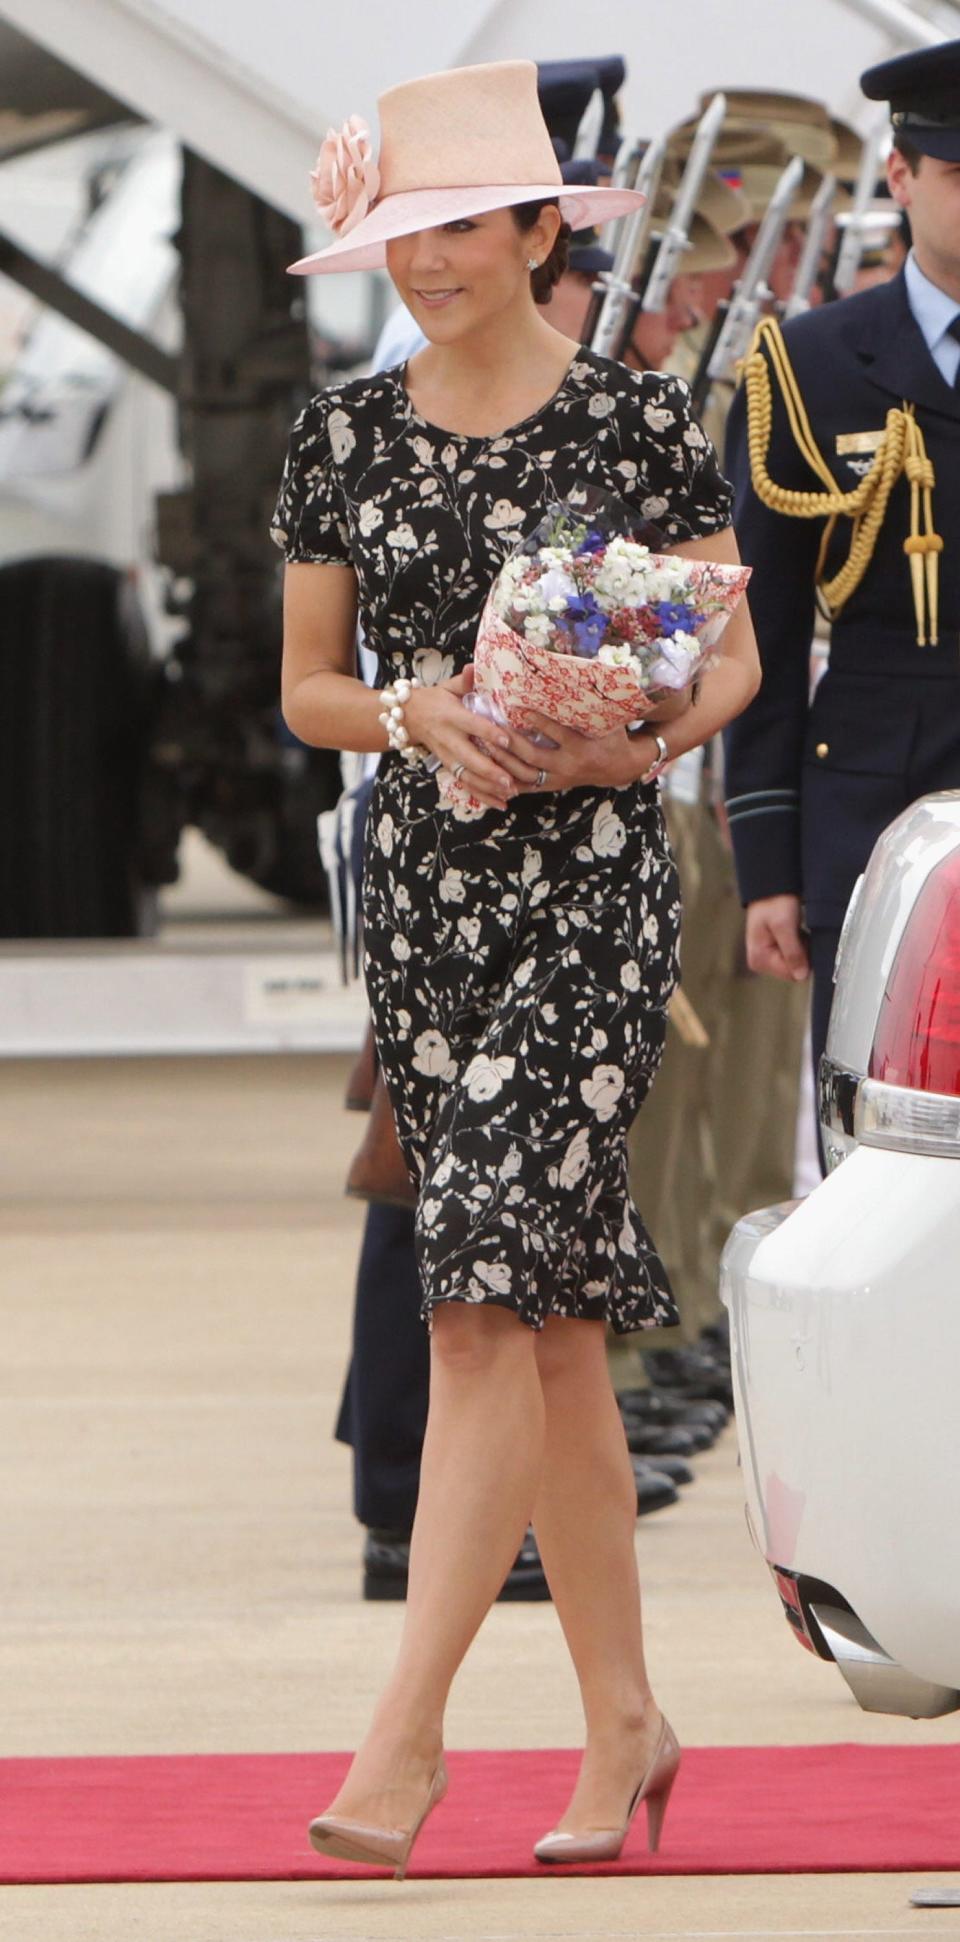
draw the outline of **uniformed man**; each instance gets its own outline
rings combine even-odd
[[[761,690],[727,736],[727,804],[746,919],[749,964],[779,979],[801,981],[814,971],[813,1042],[816,1059],[825,1043],[837,941],[850,894],[882,829],[925,791],[960,785],[960,40],[884,62],[861,77],[866,96],[890,102],[894,134],[887,170],[891,196],[909,214],[914,244],[902,272],[891,281],[777,327],[762,325],[731,418],[727,465],[737,488],[737,525],[742,552],[753,568],[750,598],[765,673]],[[811,702],[807,675],[816,589],[833,620],[829,667]],[[887,492],[880,455],[894,461],[895,483]]]

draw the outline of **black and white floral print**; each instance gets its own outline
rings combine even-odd
[[[680,896],[654,787],[536,794],[465,821],[439,808],[434,777],[390,754],[381,762],[367,826],[364,879],[366,979],[378,1048],[407,1160],[418,1182],[417,1243],[425,1313],[448,1300],[506,1305],[535,1328],[550,1314],[608,1320],[620,1333],[677,1319],[666,1275],[628,1191],[625,1135],[660,1062],[668,1002],[676,980]],[[467,664],[489,584],[515,542],[536,524],[547,503],[584,481],[618,494],[673,542],[719,531],[730,523],[730,493],[680,380],[658,374],[635,374],[584,349],[548,405],[498,438],[480,439],[433,428],[414,412],[401,368],[334,387],[312,401],[294,427],[272,531],[290,561],[349,565],[357,574],[362,625],[385,681],[403,672],[438,682]]]

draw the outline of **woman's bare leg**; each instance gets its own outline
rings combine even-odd
[[[541,1477],[544,1439],[544,1407],[533,1332],[507,1309],[450,1303],[433,1311],[430,1401],[411,1551],[406,1612],[398,1658],[368,1733],[329,1812],[377,1826],[406,1827],[417,1817],[441,1748],[444,1710],[451,1682],[471,1642],[511,1568],[530,1518]]]
[[[603,1324],[551,1317],[537,1341],[536,1351],[546,1410],[543,1472],[533,1521],[543,1564],[579,1681],[586,1721],[586,1747],[575,1792],[559,1825],[568,1831],[618,1826],[653,1752],[660,1724],[645,1665],[640,1590],[635,1551],[636,1488],[620,1415],[607,1369]]]

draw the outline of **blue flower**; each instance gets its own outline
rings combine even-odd
[[[663,635],[668,637],[678,631],[694,632],[703,619],[702,615],[687,603],[674,603],[662,601],[651,603],[649,611],[657,618]]]
[[[591,555],[603,549],[606,543],[604,536],[598,530],[590,528],[577,546],[576,552],[577,556]]]
[[[574,633],[576,641],[576,651],[578,655],[590,658],[595,657],[603,643],[607,630],[606,616],[598,610],[574,622]]]

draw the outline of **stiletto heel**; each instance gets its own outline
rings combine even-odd
[[[618,1859],[633,1820],[641,1804],[646,1801],[649,1852],[657,1853],[668,1803],[681,1761],[680,1747],[668,1722],[662,1717],[660,1734],[655,1752],[645,1775],[630,1802],[626,1819],[620,1829],[596,1830],[577,1834],[554,1830],[535,1844],[534,1855],[539,1861],[549,1863],[594,1862]]]
[[[396,1880],[404,1880],[415,1842],[428,1816],[446,1795],[449,1783],[445,1763],[442,1757],[432,1779],[424,1809],[411,1829],[390,1829],[360,1823],[330,1815],[319,1816],[310,1823],[309,1836],[312,1846],[320,1853],[364,1864],[392,1869]]]
[[[647,1791],[646,1795],[648,1850],[652,1853],[658,1852],[664,1820],[679,1766],[679,1748],[676,1748],[676,1762],[664,1774],[657,1791]]]

